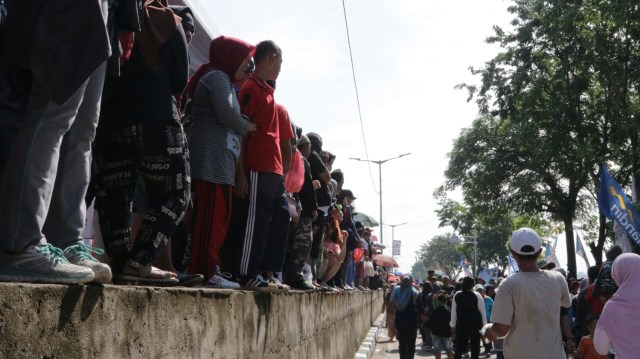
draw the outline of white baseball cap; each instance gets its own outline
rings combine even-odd
[[[510,242],[510,248],[515,252],[522,255],[532,255],[536,253],[540,250],[542,245],[541,240],[537,233],[533,229],[524,227],[513,232]]]

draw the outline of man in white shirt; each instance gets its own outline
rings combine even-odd
[[[521,228],[513,233],[510,242],[511,253],[518,264],[520,271],[502,281],[497,290],[491,318],[493,324],[486,329],[485,336],[489,339],[494,341],[504,337],[504,356],[508,359],[537,359],[541,358],[552,359],[565,359],[559,322],[559,314],[562,306],[566,308],[572,306],[566,281],[560,273],[554,271],[538,270],[536,263],[537,259],[540,255],[542,250],[541,240],[535,231],[529,228]]]

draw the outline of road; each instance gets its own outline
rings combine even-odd
[[[392,342],[388,342],[387,329],[383,327],[378,335],[376,347],[373,359],[399,359],[400,357],[398,351],[398,343],[397,339]],[[421,339],[419,333],[416,342],[416,358],[435,358],[432,351],[425,351],[421,350]],[[482,347],[480,358],[487,358],[483,354],[484,349]],[[446,354],[443,352],[441,357],[446,359]],[[495,354],[488,357],[489,358],[496,358]]]

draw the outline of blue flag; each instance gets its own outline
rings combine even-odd
[[[511,253],[509,253],[508,258],[508,262],[515,273],[519,272],[519,267],[517,263],[513,257]]]
[[[598,199],[600,210],[604,216],[615,221],[619,226],[623,228],[628,237],[640,245],[640,216],[634,206],[629,200],[623,191],[619,183],[614,179],[603,165],[602,170],[600,187]]]

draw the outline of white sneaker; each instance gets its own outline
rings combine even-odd
[[[267,283],[274,285],[278,288],[279,291],[283,291],[285,292],[290,290],[291,288],[290,286],[282,283],[279,279],[274,276],[270,276],[272,277],[266,278],[263,277]]]
[[[95,277],[93,282],[104,284],[110,283],[112,279],[112,273],[110,267],[106,264],[100,262],[91,254],[95,253],[99,255],[105,254],[103,250],[99,248],[94,248],[83,243],[78,243],[64,249],[64,254],[68,261],[73,264],[89,268],[94,272]]]
[[[209,288],[214,288],[235,289],[240,289],[242,285],[232,280],[232,275],[228,273],[218,273],[220,274],[215,274],[202,286]]]
[[[7,253],[0,254],[0,281],[42,283],[79,284],[91,282],[95,276],[93,271],[88,268],[70,263],[65,257],[64,253],[59,249],[50,244],[28,246],[23,252],[15,254]]]

